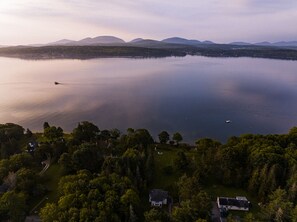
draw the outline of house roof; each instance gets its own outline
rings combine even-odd
[[[248,208],[249,206],[249,202],[246,198],[240,197],[233,198],[223,197],[218,197],[218,201],[221,206],[234,206],[242,208]]]
[[[3,193],[7,191],[9,187],[9,186],[5,184],[1,184],[3,185],[0,185],[0,193]]]
[[[163,201],[163,200],[168,198],[168,192],[160,189],[154,189],[150,191],[149,195],[151,199],[151,201],[153,201],[158,202]]]

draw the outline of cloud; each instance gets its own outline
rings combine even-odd
[[[23,43],[32,43],[40,38],[39,42],[47,42],[62,38],[80,39],[88,36],[107,35],[117,35],[127,40],[138,37],[161,39],[172,36],[183,36],[183,37],[203,40],[207,39],[220,42],[241,41],[269,41],[292,40],[297,37],[297,32],[292,29],[297,18],[297,2],[290,0],[230,0],[226,1],[216,0],[201,1],[193,0],[180,1],[176,0],[127,0],[123,1],[117,0],[103,0],[99,1],[91,0],[80,1],[76,0],[46,0],[42,1],[34,0],[1,0],[0,5],[0,28],[11,27],[0,33],[0,40],[6,42],[21,42],[18,33],[23,32]]]

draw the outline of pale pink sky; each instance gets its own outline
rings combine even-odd
[[[93,37],[101,35],[113,35],[128,41],[138,37],[156,39],[160,40],[169,37],[178,36],[191,39],[208,40],[219,42],[246,41],[250,42],[269,41],[290,41],[297,40],[297,0],[292,0],[0,0],[0,45],[8,45],[46,43],[66,38],[74,40],[79,40],[88,36]]]

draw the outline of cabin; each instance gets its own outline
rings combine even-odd
[[[248,201],[246,197],[240,196],[238,196],[234,198],[224,197],[217,197],[217,204],[219,209],[232,210],[245,211],[249,211],[250,205],[251,204],[250,201]]]
[[[154,189],[150,191],[149,196],[149,201],[151,204],[151,206],[162,207],[162,206],[167,204],[168,194],[168,192],[160,189]]]

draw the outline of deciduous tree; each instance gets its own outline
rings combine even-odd
[[[169,141],[170,137],[167,131],[163,131],[158,135],[159,139],[159,140],[161,144],[165,144]]]

